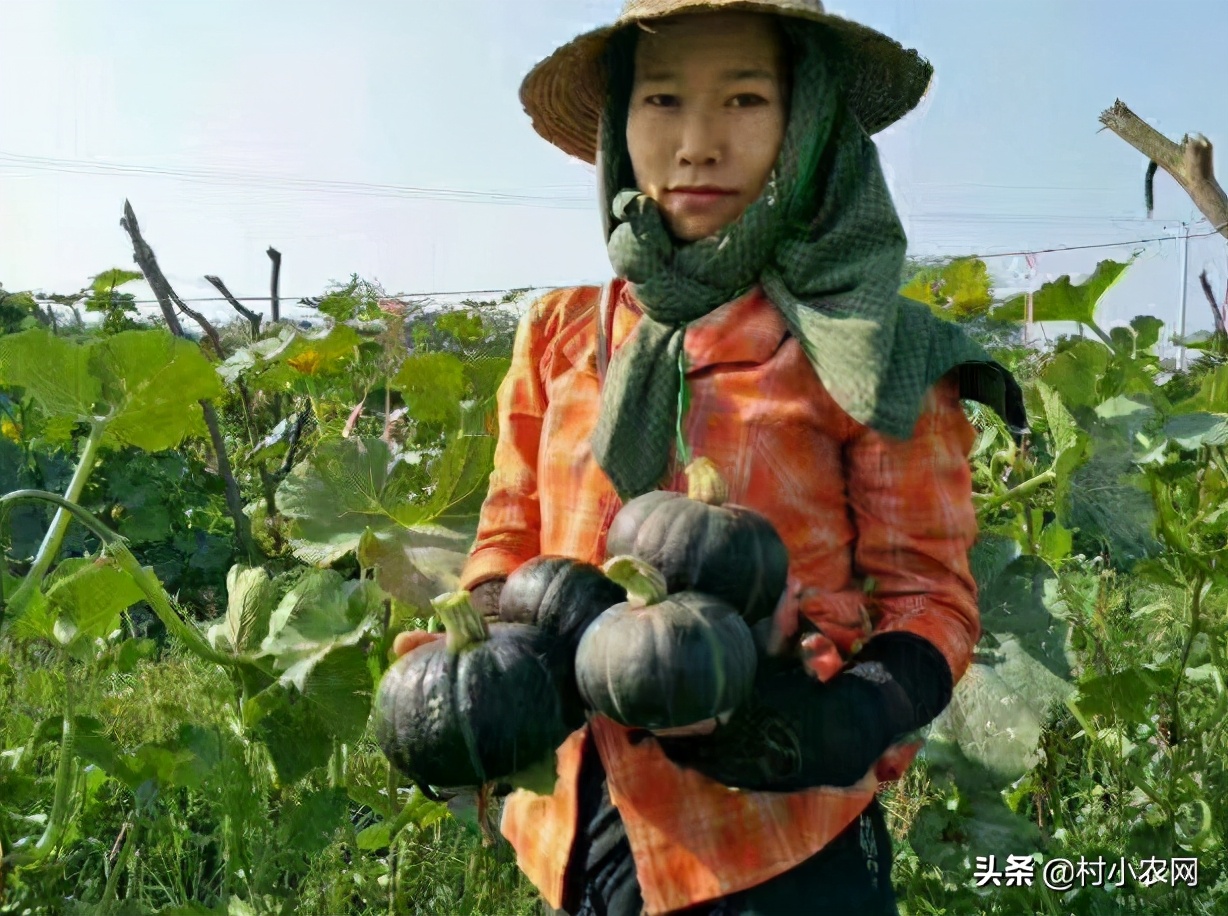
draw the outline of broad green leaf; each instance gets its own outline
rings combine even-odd
[[[218,375],[229,384],[233,384],[246,372],[264,364],[267,359],[284,349],[297,336],[293,328],[281,327],[277,336],[259,340],[238,350],[216,368]]]
[[[411,416],[417,421],[425,423],[442,423],[454,428],[459,421],[459,403],[466,395],[465,366],[458,357],[450,353],[422,353],[407,357],[389,386],[401,392]]]
[[[1093,275],[1079,285],[1072,284],[1069,275],[1045,284],[1033,294],[1033,322],[1068,321],[1093,324],[1097,305],[1104,295],[1120,278],[1131,262],[1121,263],[1110,260],[1105,260],[1098,263]],[[1000,320],[1024,321],[1027,296],[1019,295],[1008,300],[993,311],[993,317]]]
[[[1021,776],[1039,760],[1039,744],[1043,726],[1042,713],[999,676],[995,666],[973,663],[956,686],[949,706],[934,722],[931,740],[945,740],[955,744],[963,756],[982,767],[998,782],[1007,783]]]
[[[103,296],[107,294],[113,289],[130,282],[144,279],[144,275],[139,271],[131,271],[118,268],[114,268],[95,275],[92,279],[91,289],[96,296]]]
[[[1043,527],[1041,534],[1037,541],[1039,556],[1052,566],[1057,566],[1067,559],[1071,555],[1073,548],[1073,537],[1072,532],[1055,519]]]
[[[1027,655],[1063,681],[1070,677],[1073,657],[1067,646],[1069,627],[1064,618],[1066,609],[1058,588],[1058,579],[1052,569],[1040,557],[1025,555],[1016,558],[979,592],[982,631],[993,641],[984,639],[977,651],[987,659],[1013,639]]]
[[[6,589],[5,598],[7,605],[3,619],[4,629],[16,639],[21,640],[43,639],[54,642],[56,638],[54,630],[57,615],[44,593],[36,586],[28,586],[23,582],[16,590],[10,591]]]
[[[308,461],[298,464],[278,487],[277,504],[292,525],[291,542],[296,556],[305,563],[321,566],[328,565],[355,549],[364,530],[368,528],[380,530],[400,524],[413,525],[428,520],[430,507],[413,502],[412,468],[393,457],[389,445],[379,438],[351,438],[320,444]]]
[[[209,632],[209,640],[217,650],[244,654],[255,650],[268,633],[270,617],[277,602],[277,591],[264,568],[236,564],[227,573],[227,611],[222,623],[214,625]]]
[[[493,469],[493,460],[496,438],[489,436],[471,436],[457,435],[449,439],[442,454],[430,464],[430,473],[435,485],[427,503],[427,513],[423,520],[443,521],[450,527],[462,525],[478,513],[487,494],[490,476]]]
[[[347,823],[348,803],[344,789],[327,787],[307,791],[279,812],[278,835],[283,845],[307,856],[314,856],[328,847],[338,828]]]
[[[244,722],[264,743],[271,757],[280,785],[287,786],[299,781],[313,770],[327,764],[334,747],[333,724],[327,721],[320,715],[319,708],[302,697],[295,688],[277,682],[244,704]]]
[[[441,455],[430,462],[429,473],[435,485],[425,498],[414,490],[415,469],[393,458],[388,444],[379,439],[347,439],[321,445],[309,461],[295,468],[278,489],[278,504],[292,523],[291,541],[296,557],[314,565],[327,565],[355,550],[368,527],[375,532],[442,522],[453,528],[464,524],[477,513],[485,497],[493,462],[494,438],[487,436],[456,436],[451,436]]]
[[[258,366],[260,387],[274,389],[308,376],[329,377],[344,371],[355,360],[355,349],[363,342],[355,330],[341,323],[319,332],[294,332]]]
[[[369,852],[387,848],[391,841],[390,823],[385,820],[369,826],[358,832],[355,838],[355,843],[359,849]]]
[[[975,258],[960,258],[945,264],[923,268],[906,284],[900,289],[900,294],[929,306],[934,313],[949,319],[969,319],[987,312],[992,302],[992,282],[985,262]]]
[[[1190,398],[1175,405],[1174,410],[1178,413],[1202,412],[1228,414],[1228,364],[1217,367],[1201,378],[1198,392]]]
[[[1222,445],[1228,442],[1228,414],[1218,414],[1199,412],[1175,416],[1163,427],[1163,434],[1183,449],[1196,449],[1202,446]]]
[[[1055,455],[1075,447],[1078,442],[1079,431],[1076,422],[1062,402],[1056,391],[1042,381],[1036,380],[1035,385],[1042,400],[1047,426],[1053,441]]]
[[[473,533],[467,530],[457,531],[441,526],[431,525],[366,532],[358,545],[358,561],[362,566],[375,569],[375,578],[381,589],[400,601],[429,616],[431,612],[431,599],[443,593],[455,591],[459,588],[459,578],[473,541]]]
[[[97,342],[90,350],[90,370],[101,382],[103,399],[110,405],[108,426],[103,442],[112,446],[134,445],[150,453],[176,447],[186,438],[206,433],[199,400],[219,398],[224,392],[217,374],[196,344],[159,330],[155,331],[126,331]]]
[[[1134,459],[1128,444],[1100,436],[1093,440],[1093,455],[1069,476],[1065,505],[1059,506],[1059,514],[1064,524],[1107,545],[1116,562],[1126,565],[1153,554],[1159,546],[1154,537],[1155,508],[1144,481],[1135,468]]]
[[[23,389],[49,421],[62,421],[48,425],[46,432],[52,441],[68,441],[72,424],[80,420],[87,420],[104,410],[98,403],[102,395],[102,384],[90,367],[90,348],[67,341],[41,328],[0,337],[0,386],[17,386]]]
[[[1156,697],[1171,686],[1172,674],[1167,669],[1133,667],[1113,674],[1091,677],[1080,684],[1076,704],[1081,712],[1087,715],[1098,715],[1132,724],[1149,722]]]
[[[1098,393],[1098,382],[1107,369],[1111,358],[1110,351],[1099,342],[1088,339],[1076,342],[1053,358],[1041,374],[1041,380],[1056,390],[1066,404],[1072,407],[1095,407],[1101,400]]]
[[[261,653],[278,657],[280,668],[284,669],[301,658],[338,646],[356,644],[373,629],[382,611],[382,596],[378,587],[368,580],[346,580],[334,570],[317,570],[309,571],[285,596],[270,616],[268,634],[261,643]]]
[[[1139,352],[1149,352],[1158,342],[1164,323],[1161,319],[1151,316],[1140,315],[1131,320],[1130,325],[1136,334],[1135,345]]]
[[[299,659],[282,676],[282,684],[295,686],[304,702],[311,704],[331,735],[343,743],[356,743],[364,733],[372,704],[373,682],[364,647],[356,645],[338,645]]]
[[[80,558],[65,559],[56,570],[62,574],[51,584],[46,593],[52,612],[71,622],[78,632],[91,639],[105,637],[119,626],[121,612],[144,598],[143,592],[126,572],[120,569],[112,558],[102,557],[95,560]]]

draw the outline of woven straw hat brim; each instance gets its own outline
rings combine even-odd
[[[669,2],[631,4],[616,23],[584,34],[564,45],[532,69],[521,84],[520,99],[535,129],[542,137],[565,152],[594,165],[599,119],[604,106],[606,79],[601,56],[611,35],[631,24],[677,14],[707,11],[748,11],[794,17],[813,22],[828,33],[834,58],[832,63],[843,86],[852,111],[868,134],[875,134],[912,110],[924,95],[934,70],[927,60],[882,33],[833,14],[817,11],[805,0],[702,0],[676,0]],[[634,11],[652,8],[651,14],[636,15]]]

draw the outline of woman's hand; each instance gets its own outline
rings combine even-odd
[[[481,611],[484,617],[489,619],[498,617],[499,600],[506,578],[495,578],[480,583],[470,591],[470,600],[474,607]],[[400,633],[395,637],[393,645],[393,657],[398,658],[423,645],[446,636],[444,632],[432,633],[421,630],[411,630]]]

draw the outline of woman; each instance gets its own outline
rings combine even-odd
[[[597,164],[610,257],[618,279],[606,287],[557,290],[536,303],[519,327],[511,369],[499,393],[500,437],[476,541],[460,582],[491,613],[507,575],[539,553],[601,562],[608,525],[624,501],[655,488],[685,489],[683,469],[692,454],[714,460],[729,484],[729,500],[754,508],[772,521],[790,550],[790,582],[774,618],[774,641],[783,660],[805,659],[761,679],[751,706],[708,734],[649,735],[596,716],[558,749],[559,781],[552,797],[517,791],[507,799],[502,826],[522,868],[557,913],[892,913],[891,848],[874,790],[916,752],[898,742],[941,712],[969,662],[980,624],[967,555],[977,533],[967,457],[975,437],[959,398],[978,398],[1023,429],[1021,398],[1013,379],[957,328],[896,295],[906,243],[869,136],[915,107],[929,80],[930,65],[877,32],[823,13],[818,1],[630,0],[617,24],[571,41],[529,74],[520,93],[539,133],[569,153]],[[396,647],[404,652],[430,636],[403,633]]]

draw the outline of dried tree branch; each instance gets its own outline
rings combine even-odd
[[[153,251],[142,238],[134,212],[129,201],[125,200],[124,215],[119,224],[128,232],[134,246],[134,258],[157,298],[168,327],[175,336],[185,337],[172,303],[173,294],[158,265]]]
[[[280,320],[279,280],[281,261],[281,254],[276,249],[269,247],[266,252],[272,261],[271,288],[271,319],[274,323]]]
[[[247,319],[251,327],[251,338],[253,342],[259,337],[262,315],[242,305],[229,291],[219,277],[212,275],[206,275],[205,279],[209,282],[228,300],[232,307]]]
[[[1187,193],[1201,212],[1224,237],[1228,239],[1228,196],[1213,175],[1212,144],[1200,134],[1185,135],[1180,144],[1175,143],[1147,124],[1118,99],[1100,115],[1100,122],[1141,153],[1169,173]]]
[[[1228,329],[1225,326],[1225,315],[1221,310],[1217,303],[1207,275],[1207,271],[1203,270],[1200,275],[1200,283],[1210,305],[1214,318],[1216,333],[1221,334],[1228,333]],[[1228,296],[1226,296],[1226,305],[1228,305]]]
[[[202,399],[200,403],[217,461],[218,471],[224,482],[227,507],[235,525],[240,547],[253,563],[261,557],[250,532],[250,524],[243,510],[243,501],[229,462],[216,411],[210,401]],[[172,302],[191,313],[176,296],[158,265],[152,249],[142,238],[131,204],[125,200],[125,215],[120,224],[129,234],[133,242],[135,259],[150,286],[157,296],[170,330],[175,336],[186,337],[175,313]],[[216,341],[218,352],[222,356],[220,341]],[[216,340],[216,330],[211,339]]]

